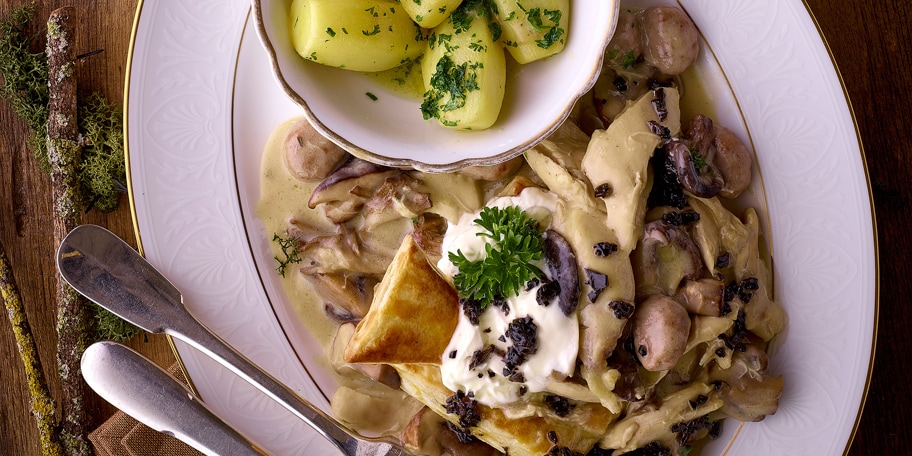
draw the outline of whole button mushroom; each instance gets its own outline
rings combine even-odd
[[[642,31],[642,26],[634,11],[623,8],[619,12],[615,33],[606,47],[606,55],[611,63],[618,66],[631,66],[642,55],[644,46],[644,39]]]
[[[307,181],[321,180],[327,177],[339,164],[347,156],[347,152],[331,141],[323,136],[314,129],[307,119],[303,118],[294,123],[286,135],[283,145],[285,164],[292,175],[299,179]]]
[[[646,370],[655,372],[672,369],[684,353],[690,330],[691,322],[689,315],[682,305],[672,297],[664,295],[651,295],[638,305],[634,315],[633,328],[634,347],[640,362]]]
[[[688,157],[682,154],[672,155],[675,165],[678,166],[679,179],[687,190],[701,197],[710,197],[714,191],[720,196],[734,199],[750,186],[751,179],[752,155],[734,132],[722,126],[714,124],[710,118],[702,114],[694,115],[685,137],[689,144],[700,156],[709,161],[701,172],[691,166],[692,164],[685,161]],[[694,180],[703,180],[694,187]]]
[[[645,29],[646,43],[643,56],[646,62],[667,75],[679,75],[696,60],[699,50],[699,34],[695,25],[683,11],[675,7],[667,6],[649,7],[643,11],[642,16]]]
[[[746,147],[730,129],[716,125],[714,129],[715,135],[713,143],[716,150],[713,160],[716,167],[723,177],[724,185],[719,194],[727,198],[734,198],[740,195],[750,185],[751,179],[752,156]]]

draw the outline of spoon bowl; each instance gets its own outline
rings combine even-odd
[[[100,396],[123,412],[157,431],[171,435],[205,454],[216,455],[255,456],[266,454],[219,418],[186,387],[168,373],[138,353],[123,345],[108,341],[92,343],[84,352],[81,359],[81,369],[87,384]]]

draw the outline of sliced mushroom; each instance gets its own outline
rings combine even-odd
[[[713,144],[715,147],[714,164],[721,174],[724,181],[724,185],[719,194],[727,198],[734,198],[740,195],[750,185],[751,179],[752,156],[746,147],[730,129],[716,125]]]
[[[561,234],[550,229],[544,233],[543,254],[552,276],[560,286],[560,291],[558,297],[558,303],[563,313],[568,316],[574,312],[578,304],[580,291],[578,267],[576,257],[570,244]]]
[[[680,74],[695,61],[699,52],[699,33],[694,23],[681,9],[670,6],[657,6],[645,9],[642,14],[642,18],[645,30],[645,46],[643,56],[647,63],[653,66],[666,75],[676,75]]]
[[[662,371],[672,369],[684,353],[690,329],[691,321],[687,312],[679,302],[670,296],[660,295],[651,295],[637,307],[633,322],[633,341],[635,352],[643,367],[649,371]]]
[[[438,456],[442,454],[442,449],[434,433],[443,419],[427,407],[423,407],[417,414],[413,416],[401,435],[400,440],[404,447],[413,453],[418,454],[426,454],[432,456]]]
[[[324,302],[324,311],[326,315],[336,322],[341,324],[344,323],[358,323],[363,317],[354,314],[343,307],[335,305],[331,302]]]
[[[712,167],[722,181],[722,188],[717,192],[720,196],[731,198],[737,197],[750,185],[751,177],[752,156],[744,145],[732,131],[724,127],[714,124],[710,118],[701,114],[693,116],[689,129],[685,138],[702,158],[711,163]]]
[[[709,117],[701,114],[697,114],[692,119],[685,136],[690,142],[694,149],[702,156],[708,159],[711,153],[711,148],[713,145],[715,137],[715,130],[713,122]]]
[[[425,407],[414,416],[401,435],[401,440],[404,446],[416,454],[435,456],[492,456],[501,454],[491,446],[479,440],[474,439],[469,442],[462,442],[453,431],[447,421],[429,408]]]
[[[447,220],[436,214],[428,213],[424,213],[413,219],[412,224],[412,237],[425,253],[432,264],[436,264],[442,256],[442,242],[448,226]]]
[[[350,200],[330,201],[319,205],[324,217],[331,222],[335,224],[339,224],[347,222],[357,216],[363,209],[365,198],[362,197],[352,196]]]
[[[734,351],[731,368],[727,369],[712,369],[710,373],[710,380],[723,382],[719,397],[723,400],[723,406],[720,411],[733,418],[743,421],[759,421],[777,411],[784,385],[784,380],[782,376],[767,376],[767,356],[764,350],[755,344],[748,344],[744,352]]]
[[[348,154],[340,147],[316,131],[307,119],[301,119],[294,123],[286,135],[283,145],[285,163],[292,175],[302,180],[316,180],[326,178],[340,163]]]
[[[600,76],[593,87],[592,91],[593,103],[601,122],[606,126],[612,122],[616,116],[626,108],[629,101],[636,100],[649,91],[649,80],[653,75],[654,70],[650,67],[640,66],[628,71],[605,65]]]
[[[677,291],[676,296],[691,314],[719,317],[721,315],[725,286],[722,281],[707,278],[698,280],[689,280]]]
[[[326,229],[324,224],[315,219],[311,219],[307,217],[301,218],[293,216],[288,221],[287,231],[289,236],[299,240],[299,248],[314,238],[324,235]]]
[[[324,179],[315,189],[308,202],[308,206],[312,209],[322,203],[334,201],[351,201],[354,197],[367,198],[373,195],[375,190],[384,182],[389,173],[395,171],[390,168],[372,163],[352,156],[350,159]]]
[[[679,181],[683,188],[694,195],[703,198],[710,198],[717,195],[721,190],[724,184],[721,176],[711,162],[705,160],[699,163],[688,145],[682,141],[675,138],[666,143],[663,148],[674,168]]]
[[[392,260],[394,251],[381,251],[363,243],[359,233],[343,225],[337,225],[337,233],[319,236],[310,239],[300,250],[300,255],[304,260],[299,268],[303,274],[319,273],[349,272],[353,274],[382,275]],[[402,239],[392,241],[397,245]]]
[[[420,190],[421,181],[405,173],[391,175],[386,178],[364,205],[364,221],[362,229],[369,230],[386,222],[401,218],[412,218],[429,209],[432,205],[429,193]]]
[[[373,288],[380,280],[375,276],[357,274],[335,273],[314,273],[304,275],[323,300],[325,309],[330,317],[340,322],[359,321],[368,312],[373,296]]]
[[[699,248],[690,235],[684,228],[670,224],[660,218],[645,225],[643,238],[631,257],[637,285],[637,294],[642,295],[660,293],[671,295],[677,290],[682,280],[696,280],[702,275],[703,263]]]

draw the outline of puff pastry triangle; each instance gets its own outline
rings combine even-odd
[[[374,298],[369,311],[358,325],[344,353],[344,361],[354,363],[377,363],[398,364],[403,363],[440,364],[442,354],[449,342],[456,327],[459,309],[458,294],[452,286],[429,261],[414,239],[409,234],[403,241],[384,277],[374,292]]]

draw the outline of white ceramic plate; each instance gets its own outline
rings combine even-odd
[[[724,437],[709,445],[708,455],[843,454],[853,433],[869,380],[877,307],[877,271],[873,216],[861,148],[848,102],[828,52],[804,4],[798,0],[734,1],[684,0],[680,3],[692,16],[709,44],[703,65],[720,65],[725,73],[710,79],[710,90],[717,94],[721,118],[743,114],[744,125],[730,125],[756,148],[769,214],[767,224],[774,261],[776,295],[789,313],[789,326],[772,361],[772,369],[787,378],[779,412],[760,423],[727,423]],[[138,239],[146,257],[182,290],[187,307],[206,325],[293,389],[325,408],[332,386],[319,363],[319,351],[301,326],[274,279],[267,234],[253,212],[259,193],[260,152],[269,134],[282,121],[302,114],[271,78],[268,60],[254,33],[245,0],[158,0],[139,3],[130,59],[126,103],[129,181]],[[330,454],[331,449],[302,423],[227,371],[178,341],[177,350],[196,389],[216,412],[275,455]],[[755,190],[755,200],[762,202],[763,191]]]

